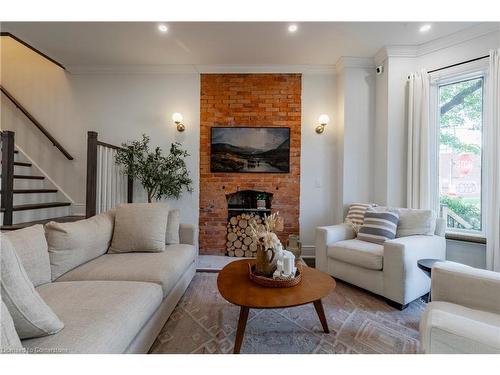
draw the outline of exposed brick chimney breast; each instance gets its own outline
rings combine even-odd
[[[284,244],[289,234],[299,234],[300,162],[301,130],[301,74],[201,74],[200,121],[200,204],[199,229],[200,253],[223,255],[225,251],[226,235],[226,228],[228,216],[226,195],[241,190],[252,190],[265,191],[273,194],[272,206],[273,212],[279,211],[284,218],[285,228],[280,237]],[[290,173],[210,173],[210,128],[217,126],[243,126],[256,127],[269,126],[290,128]]]

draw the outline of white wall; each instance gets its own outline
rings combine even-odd
[[[339,82],[337,86],[338,109],[337,122],[337,146],[338,150],[337,155],[339,161],[337,183],[340,187],[340,195],[336,198],[340,201],[334,206],[339,212],[335,213],[336,223],[340,222],[344,216],[344,212],[348,205],[354,202],[371,202],[374,198],[374,176],[373,165],[375,145],[374,141],[376,120],[375,109],[375,77],[372,59],[344,58],[338,63],[337,78]]]
[[[182,221],[197,224],[199,209],[199,110],[200,85],[198,73],[162,74],[158,72],[137,74],[91,72],[78,74],[67,73],[28,49],[20,46],[9,38],[1,38],[3,45],[1,82],[68,150],[75,157],[75,161],[69,161],[43,137],[13,105],[2,99],[2,127],[16,131],[16,141],[67,193],[83,209],[85,201],[86,133],[90,130],[97,131],[101,140],[114,144],[136,139],[144,132],[151,137],[152,146],[161,146],[167,153],[171,142],[178,141],[191,155],[187,160],[193,183],[193,194],[185,193],[179,201],[170,201],[173,206],[181,208]],[[301,200],[300,235],[305,246],[314,244],[314,228],[318,225],[324,225],[333,223],[334,187],[334,129],[331,125],[321,136],[314,132],[318,116],[323,113],[329,114],[333,122],[336,111],[335,88],[335,73],[307,73],[303,74],[302,109]],[[184,134],[177,132],[171,118],[172,112],[182,112],[186,126]],[[133,201],[147,201],[142,188],[137,183]]]
[[[335,161],[335,141],[334,116],[336,111],[335,84],[335,74],[309,74],[305,73],[302,77],[302,110],[301,145],[300,210],[300,236],[304,247],[310,249],[314,245],[315,227],[334,223],[334,216],[335,184],[336,178],[334,165]],[[324,114],[330,115],[331,121],[322,134],[317,134],[314,129],[318,124],[318,116]]]

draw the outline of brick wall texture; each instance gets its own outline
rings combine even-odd
[[[272,206],[273,212],[279,211],[284,218],[285,226],[280,238],[284,244],[289,234],[299,234],[300,162],[301,130],[301,74],[201,74],[200,116],[200,204],[199,227],[200,254],[225,254],[226,228],[228,215],[226,195],[242,190],[252,190],[265,191],[273,194]],[[210,173],[210,129],[217,126],[282,127],[289,127],[291,137],[290,148],[290,173]]]

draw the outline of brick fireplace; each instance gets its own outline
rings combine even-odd
[[[251,190],[268,193],[272,196],[272,212],[279,211],[284,219],[284,230],[279,236],[284,244],[289,234],[299,234],[300,162],[301,126],[301,74],[201,74],[200,121],[200,213],[199,217],[200,237],[200,253],[224,255],[226,251],[226,239],[229,214],[227,197],[240,191]],[[210,128],[219,126],[274,127],[290,127],[290,173],[210,173]]]

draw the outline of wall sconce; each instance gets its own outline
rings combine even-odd
[[[315,129],[316,133],[321,134],[325,131],[324,130],[325,126],[329,123],[329,116],[325,114],[323,114],[319,116],[318,121],[320,125],[318,125]]]
[[[177,112],[173,114],[172,117],[173,120],[176,125],[177,129],[179,132],[183,132],[185,129],[185,125],[181,122],[183,121],[183,117],[181,113],[177,113]]]

